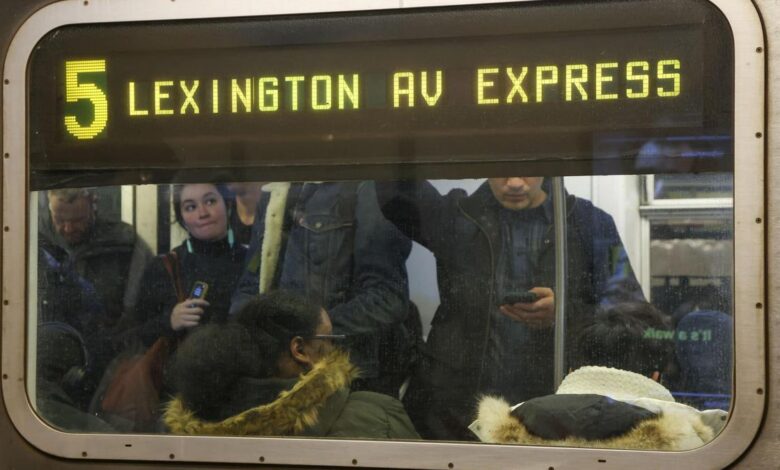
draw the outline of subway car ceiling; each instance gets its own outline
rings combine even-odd
[[[776,111],[767,101],[777,87],[768,53],[778,43],[780,7],[767,1],[680,0],[335,2],[241,3],[84,0],[8,5],[15,14],[0,21],[7,38],[3,74],[3,277],[0,452],[11,468],[34,466],[73,467],[253,464],[332,468],[508,468],[521,462],[550,469],[679,466],[718,468],[740,462],[755,469],[774,462],[776,384],[771,243],[777,218],[772,180]],[[296,346],[289,354],[298,369],[247,367],[240,373],[275,384],[273,398],[230,384],[230,412],[199,409],[180,379],[190,346],[211,332],[222,342],[206,356],[228,358],[221,373],[246,364],[235,348],[263,342],[211,326],[236,325],[235,294],[249,274],[254,294],[276,289],[311,291],[320,270],[344,258],[352,264],[325,273],[317,305],[329,320],[295,335],[264,318],[260,330]],[[138,331],[123,321],[172,280],[176,299],[160,310],[171,350],[152,419],[140,426],[107,403],[131,348],[123,341]],[[160,271],[120,307],[122,317],[92,322],[86,297],[101,299],[113,278],[83,270],[85,238],[109,221],[149,245],[143,277]],[[379,316],[391,301],[363,304],[366,316],[350,323],[341,318],[345,298],[392,285],[395,268],[401,273],[400,295],[416,304],[422,328],[405,338],[382,336],[400,319]],[[290,433],[259,420],[324,376],[329,378],[314,395],[344,394],[344,420],[327,425],[334,401],[300,414]],[[615,415],[601,422],[601,441],[558,414],[573,395],[596,398]],[[609,343],[624,362],[604,361],[605,318],[637,323],[627,343]],[[374,407],[384,410],[386,435],[348,427]],[[79,339],[84,360],[61,377],[65,337]],[[241,187],[258,191],[248,224],[238,218]],[[65,400],[83,424],[65,425],[50,403]],[[216,253],[216,241],[232,264],[192,265],[199,255]],[[644,383],[642,392],[611,389],[625,371]],[[403,380],[392,385],[370,380],[404,361]],[[202,309],[193,324],[178,330],[175,309]],[[417,334],[416,363],[392,348]],[[323,344],[346,350],[369,377],[353,378],[349,361]],[[520,304],[555,313],[534,324]],[[237,283],[223,286],[208,270],[214,266]],[[239,224],[251,227],[251,239],[234,243]],[[653,354],[648,372],[628,359]],[[567,437],[539,415],[576,429]],[[301,282],[293,280],[296,260],[309,270]],[[569,374],[561,385],[553,378],[553,362]],[[94,331],[111,332],[111,347],[92,337]],[[361,415],[349,406],[350,397],[368,402]],[[132,265],[118,287],[131,294]],[[636,435],[655,419],[659,434]],[[201,296],[224,307],[224,312],[209,311]],[[362,355],[375,344],[378,367]],[[589,373],[601,379],[598,386],[582,387]],[[203,219],[220,219],[200,227],[189,206]],[[47,321],[71,307],[62,317],[65,327]],[[524,360],[501,369],[512,353]],[[198,235],[224,227],[216,239]],[[135,358],[155,350],[146,343]]]

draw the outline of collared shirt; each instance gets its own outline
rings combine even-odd
[[[502,208],[499,215],[502,245],[498,255],[496,270],[496,292],[499,300],[511,293],[523,292],[535,287],[534,280],[540,253],[542,249],[545,236],[549,228],[553,223],[553,205],[549,196],[541,205],[535,208],[520,210],[511,210]]]
[[[495,283],[496,304],[509,294],[525,292],[534,287],[553,287],[535,285],[535,278],[541,253],[544,246],[544,239],[554,220],[552,199],[548,196],[541,205],[535,208],[518,210],[501,209],[499,216],[501,235],[501,248],[497,256]],[[539,335],[539,330],[534,330],[503,315],[495,304],[491,309],[491,318],[487,360],[484,375],[486,380],[483,384],[487,390],[509,396],[523,396],[523,391],[518,389],[527,384],[531,390],[535,385],[530,383],[529,370],[550,366],[544,363],[544,358],[529,349],[532,335]]]

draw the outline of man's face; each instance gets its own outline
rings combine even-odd
[[[77,245],[85,240],[89,232],[94,221],[92,202],[89,196],[81,196],[70,202],[57,197],[49,197],[49,207],[52,221],[55,231],[70,245]]]
[[[543,177],[511,177],[507,178],[488,178],[489,185],[494,195],[500,204],[506,208],[512,210],[519,210],[537,207],[545,201],[547,195],[541,187],[543,181]]]

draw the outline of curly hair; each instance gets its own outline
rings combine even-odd
[[[282,291],[274,291],[255,298],[247,304],[226,324],[210,324],[196,328],[179,347],[168,369],[167,378],[170,386],[179,393],[185,405],[199,416],[206,419],[216,416],[228,393],[242,377],[265,378],[273,377],[277,372],[278,359],[286,352],[291,340],[296,336],[308,337],[314,334],[322,319],[320,307],[296,295]]]
[[[647,376],[656,371],[663,371],[671,357],[673,345],[672,341],[664,338],[663,332],[673,332],[670,318],[647,302],[625,302],[597,311],[592,322],[581,330],[577,339],[577,345],[579,366],[592,365],[611,367],[635,372]],[[662,334],[646,334],[657,332]]]

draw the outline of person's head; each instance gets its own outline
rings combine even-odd
[[[519,210],[533,208],[537,207],[543,203],[547,196],[546,192],[542,189],[543,177],[509,177],[507,178],[488,178],[488,182],[493,194],[499,203],[504,207],[511,210]]]
[[[167,378],[174,389],[178,391],[185,405],[199,416],[208,419],[216,417],[229,392],[237,381],[243,377],[262,379],[273,377],[284,378],[293,378],[304,372],[334,348],[329,340],[316,338],[316,335],[324,335],[332,333],[331,322],[323,309],[292,294],[278,291],[263,295],[249,302],[228,324],[210,324],[194,329],[179,346],[167,374]]]
[[[235,321],[245,327],[256,337],[269,337],[273,341],[268,341],[266,347],[267,359],[265,367],[269,374],[279,377],[294,377],[308,370],[333,349],[333,341],[326,336],[332,335],[333,327],[327,312],[320,305],[307,301],[304,297],[283,291],[273,291],[255,298],[245,305],[235,316]]]
[[[82,337],[73,327],[66,323],[57,321],[38,324],[37,355],[37,373],[38,377],[47,381],[72,388],[77,386],[76,382],[80,381],[83,377],[85,368],[88,360],[87,353]]]
[[[657,379],[666,366],[671,356],[673,342],[664,335],[673,333],[670,318],[647,302],[625,302],[597,312],[592,322],[583,329],[578,338],[578,357],[582,365],[611,367],[634,372]]]
[[[96,197],[94,193],[88,189],[82,188],[62,189],[51,190],[47,192],[49,210],[53,227],[58,234],[70,245],[77,245],[86,240],[95,220],[95,211]]]
[[[201,184],[178,184],[173,186],[173,204],[176,221],[194,238],[204,241],[214,241],[223,239],[227,236],[228,228],[228,212],[222,188],[214,184],[205,183]]]
[[[211,323],[194,329],[179,346],[166,372],[166,377],[172,389],[179,393],[186,406],[199,416],[209,419],[215,418],[229,391],[241,377],[266,377],[263,349],[246,328],[234,323],[221,324]]]

